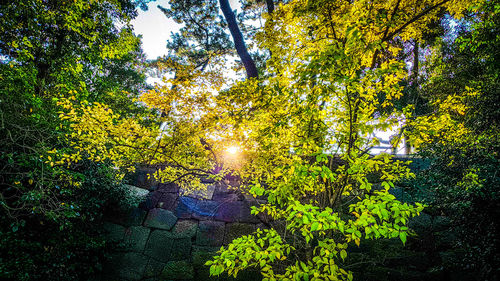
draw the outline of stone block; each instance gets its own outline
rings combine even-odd
[[[177,217],[170,211],[164,209],[158,208],[156,208],[149,211],[144,223],[146,227],[156,228],[160,229],[169,230],[174,226],[177,220]]]
[[[227,222],[236,222],[240,218],[241,212],[241,208],[243,207],[243,203],[240,201],[236,201],[238,202],[226,202],[220,205],[220,206],[217,211],[215,218],[217,220]]]
[[[451,227],[452,223],[451,224],[451,219],[445,216],[434,216],[432,222],[432,227],[433,231],[441,231],[446,230]]]
[[[163,269],[166,263],[160,262],[152,258],[150,258],[145,268],[144,275],[143,273],[144,278],[158,277],[162,272]]]
[[[226,184],[216,184],[215,187],[214,194],[224,194],[233,193],[236,191],[234,190]]]
[[[163,192],[165,193],[161,193],[161,197],[157,203],[157,205],[159,208],[166,209],[172,211],[174,211],[176,206],[176,202],[178,197],[178,194],[177,193],[173,193]]]
[[[174,212],[177,217],[180,218],[191,218],[191,215],[196,207],[198,200],[193,198],[181,196],[178,199],[176,208]]]
[[[254,223],[258,223],[260,222],[259,218],[251,214],[251,210],[249,204],[243,201],[239,201],[235,202],[226,202],[221,204],[217,211],[215,218],[217,220],[227,222],[235,222]]]
[[[225,227],[225,222],[209,221],[200,221],[197,233],[196,240],[196,244],[202,246],[218,246],[222,245],[224,237]]]
[[[448,230],[432,233],[434,234],[436,247],[439,249],[447,249],[456,247],[459,239],[457,233],[452,229],[448,229]]]
[[[207,177],[204,177],[200,178],[201,183],[206,183],[211,184],[215,183],[215,180]]]
[[[185,219],[182,219],[178,220],[171,232],[172,238],[190,238],[195,237],[198,226],[198,221],[196,220]]]
[[[139,226],[133,226],[126,229],[124,234],[124,238],[123,242],[125,246],[125,249],[132,251],[138,252],[142,252],[144,249],[150,233],[150,229],[145,227]]]
[[[192,212],[192,217],[196,219],[203,220],[209,219],[215,217],[215,215],[218,209],[221,204],[218,202],[210,200],[199,200],[196,205],[195,208],[192,209],[193,213]]]
[[[105,233],[105,237],[107,241],[112,242],[120,242],[124,237],[125,229],[126,228],[122,226],[114,223],[106,222],[105,222],[103,226]]]
[[[427,232],[431,227],[432,226],[431,217],[431,216],[425,213],[421,212],[419,216],[414,217],[410,219],[409,223],[409,227],[416,231],[418,235],[419,234]]]
[[[251,204],[249,202],[243,201],[242,204],[240,215],[238,219],[238,222],[249,223],[259,223],[261,222],[259,218],[256,216],[251,214],[251,207],[250,209]]]
[[[239,201],[242,199],[238,194],[234,193],[214,193],[213,197],[212,198],[213,201],[216,201],[220,203],[230,202]]]
[[[238,273],[238,275],[236,279],[238,281],[260,281],[262,280],[262,276],[260,272],[258,271],[253,270],[249,269],[250,270],[244,270]],[[229,280],[235,280],[230,278]]]
[[[155,230],[151,232],[151,233],[148,241],[146,245],[144,253],[148,256],[162,262],[167,262],[171,255],[172,248],[172,244],[173,240],[170,232],[162,230]]]
[[[242,236],[244,235],[248,235],[254,232],[255,230],[255,225],[253,224],[237,223],[228,223],[225,228],[224,243],[224,244],[228,244],[233,241],[232,240]]]
[[[192,264],[187,261],[172,261],[167,263],[163,269],[161,276],[163,278],[166,280],[186,280],[193,279],[194,277],[194,269]]]
[[[150,192],[146,189],[139,187],[131,185],[125,184],[123,184],[122,187],[126,193],[132,201],[137,203],[141,202],[145,200],[149,193]]]
[[[158,187],[158,181],[156,181],[154,177],[154,173],[156,172],[156,168],[140,167],[141,168],[137,168],[135,173],[133,177],[133,185],[146,189],[151,190],[156,190]]]
[[[209,184],[205,184],[203,188],[201,189],[196,190],[192,190],[181,188],[180,188],[179,192],[181,196],[185,196],[190,197],[197,199],[207,200],[211,200],[213,196],[215,189],[215,185]]]
[[[191,242],[191,238],[178,238],[172,240],[172,247],[171,254],[169,258],[169,260],[175,261],[176,260],[183,260],[190,259],[191,255],[191,248],[192,244]]]
[[[162,194],[163,193],[156,191],[152,191],[154,192],[150,192],[146,197],[145,200],[140,203],[139,206],[142,209],[148,211],[156,207],[161,198]]]
[[[170,193],[176,193],[176,195],[179,191],[179,187],[177,184],[173,183],[169,183],[167,184],[163,183],[159,183],[158,186],[158,191]]]

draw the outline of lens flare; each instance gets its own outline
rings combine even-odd
[[[235,146],[231,146],[226,149],[227,153],[232,154],[230,155],[234,155],[238,153],[240,149],[238,148],[240,147]]]

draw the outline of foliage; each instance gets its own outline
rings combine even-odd
[[[161,129],[141,124],[144,120],[127,118],[114,113],[106,105],[97,103],[77,105],[70,100],[61,101],[64,109],[60,117],[68,120],[74,131],[68,135],[77,153],[64,159],[65,164],[78,160],[78,154],[87,153],[96,161],[111,161],[119,168],[132,169],[134,163],[163,164],[156,176],[163,181],[177,181],[187,187],[199,188],[197,176],[220,178],[231,170],[223,151],[230,144],[239,144],[243,151],[237,169],[231,172],[239,174],[250,195],[266,197],[268,203],[254,207],[254,214],[267,215],[275,222],[286,221],[286,229],[272,228],[235,240],[209,263],[212,275],[225,271],[233,275],[249,267],[259,267],[265,280],[352,280],[352,273],[342,268],[342,260],[346,258],[349,244],[360,245],[362,239],[399,238],[404,244],[411,233],[407,226],[408,220],[422,211],[423,205],[402,203],[389,193],[395,181],[413,176],[405,165],[385,154],[372,157],[366,152],[379,141],[371,135],[376,131],[398,126],[401,119],[409,117],[410,107],[397,112],[394,102],[402,96],[401,83],[407,76],[404,64],[396,59],[401,50],[394,37],[404,41],[423,37],[426,25],[437,20],[444,8],[458,17],[471,3],[465,1],[452,3],[431,1],[351,2],[293,1],[276,9],[266,23],[265,30],[257,35],[261,47],[270,50],[273,56],[268,63],[269,78],[262,80],[249,79],[217,94],[212,91],[221,89],[222,81],[215,73],[197,71],[196,65],[181,65],[174,61],[167,61],[168,66],[176,70],[176,76],[163,87],[158,87],[143,96],[141,100],[165,112],[154,123],[165,122],[159,137],[154,136]]]
[[[284,254],[282,250],[267,250],[266,239],[253,236],[233,242],[211,261],[211,273],[217,275],[224,271],[234,275],[245,268],[254,267],[260,269],[265,280],[352,280],[352,273],[342,269],[342,261],[347,255],[346,249],[351,242],[359,246],[362,239],[370,239],[398,237],[403,243],[411,233],[406,226],[409,218],[418,214],[424,208],[421,204],[411,205],[399,203],[389,191],[395,181],[412,175],[400,161],[391,162],[389,155],[369,156],[367,148],[377,143],[378,139],[371,137],[373,131],[397,126],[403,115],[409,116],[409,108],[397,113],[392,104],[403,95],[400,83],[406,76],[404,65],[395,59],[400,50],[393,40],[396,36],[401,40],[420,39],[427,24],[435,20],[444,7],[457,16],[471,3],[418,2],[417,7],[412,1],[352,2],[293,1],[274,11],[273,18],[266,23],[266,31],[259,35],[261,47],[270,49],[273,55],[268,70],[276,75],[263,82],[251,81],[238,84],[229,91],[220,95],[220,99],[229,109],[226,119],[232,119],[233,135],[245,148],[248,158],[239,173],[254,196],[264,196],[268,203],[254,208],[253,213],[270,216],[275,221],[286,221],[286,228],[270,236],[288,248],[293,245],[291,253]],[[263,259],[262,263],[237,255],[243,249],[272,256],[281,255],[280,261]]]
[[[349,248],[359,246],[367,239],[396,238],[404,244],[412,233],[407,222],[423,210],[425,205],[402,203],[390,192],[397,181],[414,177],[404,162],[392,160],[390,154],[370,155],[369,150],[380,143],[373,133],[399,127],[405,121],[414,145],[429,155],[438,155],[433,173],[425,178],[446,210],[458,210],[457,214],[482,214],[481,203],[488,207],[495,206],[497,179],[494,170],[498,168],[496,110],[486,104],[497,101],[497,61],[494,38],[496,9],[493,4],[467,0],[443,1],[317,1],[295,0],[273,7],[268,1],[265,27],[255,35],[259,48],[268,50],[273,56],[266,62],[265,77],[238,82],[225,89],[222,66],[231,47],[215,9],[205,7],[205,1],[173,1],[170,9],[162,9],[167,15],[187,24],[168,46],[173,49],[169,58],[157,63],[168,72],[174,72],[173,78],[138,96],[135,54],[139,53],[137,42],[127,25],[120,31],[115,29],[110,13],[126,22],[133,14],[128,2],[99,1],[42,7],[42,24],[33,30],[41,34],[55,21],[55,45],[45,44],[46,38],[35,40],[26,35],[11,20],[3,23],[2,55],[13,54],[2,65],[2,90],[8,98],[2,104],[6,145],[1,160],[9,169],[2,184],[7,186],[2,203],[6,210],[20,210],[32,227],[34,217],[40,217],[71,233],[80,228],[71,222],[88,214],[87,203],[103,206],[104,201],[94,202],[84,195],[96,185],[90,181],[95,173],[110,186],[141,163],[160,167],[154,176],[162,182],[176,182],[187,188],[203,188],[199,178],[208,177],[218,180],[231,173],[241,179],[243,191],[267,202],[257,201],[251,212],[269,220],[266,228],[234,240],[208,263],[212,275],[227,273],[234,276],[248,268],[258,268],[265,280],[352,280],[355,276],[344,267]],[[466,14],[476,20],[475,31],[459,38],[472,46],[452,51],[450,56],[436,56],[426,70],[430,82],[426,84],[429,115],[412,116],[414,105],[399,101],[404,95],[403,85],[410,80],[402,53],[406,45],[426,40],[445,12],[458,19]],[[476,79],[467,76],[470,68],[456,68],[468,60],[484,65]],[[495,258],[491,240],[484,239],[479,243],[484,251],[480,259]],[[235,160],[224,151],[235,144],[242,150]],[[493,224],[483,216],[482,227],[496,231]],[[94,17],[77,22],[72,19],[95,12]],[[12,220],[11,231],[16,232],[23,221]],[[259,2],[245,1],[246,10],[257,7]],[[138,106],[138,102],[163,113],[156,114]],[[20,264],[39,263],[43,256],[39,259],[25,259]],[[98,250],[101,245],[94,239],[89,251]],[[15,262],[2,271],[13,275]],[[1,238],[12,242],[11,232]],[[8,112],[6,105],[19,109]],[[95,69],[104,69],[97,75],[92,74]],[[59,8],[68,13],[53,13]],[[125,86],[119,80],[130,81]]]
[[[79,279],[97,269],[104,244],[96,233],[103,206],[113,198],[120,199],[119,195],[109,191],[116,184],[109,163],[96,164],[83,161],[77,165],[62,165],[54,163],[53,152],[72,153],[64,136],[71,130],[58,117],[56,105],[59,99],[71,96],[84,100],[105,102],[116,111],[129,116],[145,111],[129,101],[134,95],[127,91],[138,92],[143,86],[144,76],[139,72],[141,54],[138,38],[134,36],[128,23],[135,14],[135,7],[128,1],[38,1],[27,0],[14,2],[0,7],[0,56],[0,164],[1,168],[0,187],[2,262],[0,273],[1,279],[20,280],[46,280]],[[121,28],[115,26],[119,21],[123,24]]]
[[[412,184],[416,193],[433,206],[434,212],[443,214],[453,219],[452,230],[459,237],[453,242],[455,248],[467,250],[468,254],[465,259],[457,262],[475,271],[481,280],[494,280],[498,274],[500,259],[498,255],[498,237],[499,233],[497,222],[499,203],[498,191],[499,179],[498,175],[499,163],[498,85],[499,61],[498,53],[499,41],[496,35],[499,27],[498,2],[494,1],[482,4],[478,13],[466,22],[469,28],[464,30],[454,42],[441,42],[437,47],[427,66],[428,72],[427,82],[422,86],[422,93],[432,106],[432,111],[425,116],[417,117],[412,128],[413,137],[421,142],[419,154],[431,161],[431,167],[419,175]]]

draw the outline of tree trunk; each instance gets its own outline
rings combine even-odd
[[[249,54],[246,46],[241,32],[238,26],[235,15],[231,8],[228,0],[219,0],[221,10],[223,13],[226,20],[234,42],[236,50],[245,68],[247,74],[247,78],[258,78],[258,72],[254,61]]]
[[[272,14],[274,10],[274,4],[273,0],[266,0],[267,10],[268,10],[268,14]]]
[[[411,102],[415,105],[415,109],[417,108],[418,94],[418,83],[419,61],[419,46],[418,41],[415,41],[414,45],[413,56],[413,60],[414,58],[411,76],[411,85],[413,97],[413,101],[409,101]],[[409,138],[405,135],[405,154],[408,155],[411,153],[411,146],[409,142]]]

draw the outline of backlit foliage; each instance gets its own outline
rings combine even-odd
[[[274,241],[280,241],[290,253],[266,247],[268,236],[250,236],[235,240],[208,264],[213,275],[223,272],[234,275],[247,267],[259,268],[265,280],[351,280],[353,274],[341,268],[349,244],[361,245],[362,239],[399,238],[404,244],[411,233],[407,226],[409,218],[418,215],[423,208],[420,204],[411,205],[399,202],[389,191],[399,179],[413,176],[403,163],[391,160],[389,155],[368,156],[368,149],[379,142],[371,133],[402,125],[403,120],[411,120],[411,106],[400,112],[389,109],[402,94],[400,83],[407,75],[404,64],[396,59],[399,49],[394,40],[419,39],[428,23],[437,18],[444,8],[457,17],[472,3],[467,2],[411,1],[358,1],[352,2],[308,1],[292,1],[276,10],[268,19],[265,31],[259,35],[261,46],[270,50],[273,55],[267,70],[270,77],[265,81],[246,81],[221,94],[219,100],[229,108],[226,119],[231,121],[236,134],[245,145],[249,159],[239,173],[248,184],[249,192],[255,196],[266,198],[268,203],[254,207],[253,213],[273,218],[270,226],[281,231],[272,235]],[[442,111],[461,111],[462,107],[452,99],[442,104]],[[246,258],[237,253],[249,251],[263,254],[262,262],[257,263],[252,257]],[[444,121],[417,119],[419,123],[437,122],[442,128],[454,125],[448,117]],[[286,222],[280,228],[278,222]]]
[[[200,177],[220,178],[227,169],[223,169],[219,159],[227,145],[215,140],[221,138],[215,129],[213,92],[221,88],[223,78],[214,71],[199,72],[188,66],[183,66],[168,60],[165,67],[175,67],[177,71],[174,79],[164,79],[165,86],[156,85],[154,89],[144,93],[138,101],[149,107],[161,110],[161,116],[154,114],[126,117],[114,112],[104,104],[100,103],[77,102],[74,98],[65,99],[58,102],[61,107],[60,118],[68,121],[72,132],[67,135],[76,151],[70,155],[58,154],[56,164],[68,164],[79,160],[81,154],[87,154],[90,159],[97,162],[110,161],[121,171],[118,175],[119,178],[123,177],[125,172],[133,172],[138,164],[159,166],[158,172],[150,175],[163,182],[176,182],[187,188],[197,189],[204,186],[199,184]]]
[[[430,22],[437,19],[446,11],[457,17],[461,16],[475,1],[404,1],[316,1],[296,0],[280,6],[268,16],[264,31],[257,35],[259,46],[272,52],[264,79],[240,82],[222,91],[223,81],[215,72],[198,72],[195,67],[172,65],[177,76],[142,96],[143,102],[162,111],[161,117],[151,115],[133,119],[118,115],[100,103],[78,104],[70,100],[62,101],[61,119],[68,119],[72,132],[68,136],[80,154],[86,153],[96,161],[111,160],[117,168],[133,170],[136,163],[162,166],[155,176],[162,181],[175,181],[189,188],[200,188],[198,177],[220,178],[230,171],[230,166],[223,162],[225,148],[238,143],[242,148],[240,163],[232,173],[241,177],[243,190],[256,197],[267,199],[267,203],[255,206],[252,213],[269,218],[269,228],[235,240],[208,263],[212,276],[224,272],[236,276],[239,271],[252,267],[260,270],[265,280],[353,280],[353,274],[342,267],[349,246],[360,246],[364,239],[396,238],[405,243],[411,232],[407,225],[409,220],[423,210],[423,205],[402,203],[389,192],[396,181],[413,176],[404,163],[392,160],[387,153],[372,157],[368,150],[379,143],[373,132],[399,127],[411,117],[411,106],[397,112],[393,105],[402,95],[401,82],[408,76],[405,64],[396,58],[401,49],[396,41],[419,40]],[[453,126],[452,119],[438,115],[417,119],[412,126],[421,128],[422,135],[416,143],[426,141],[429,126],[438,131]],[[440,111],[460,114],[465,109],[451,97],[440,105]],[[63,155],[60,161],[74,160]]]

